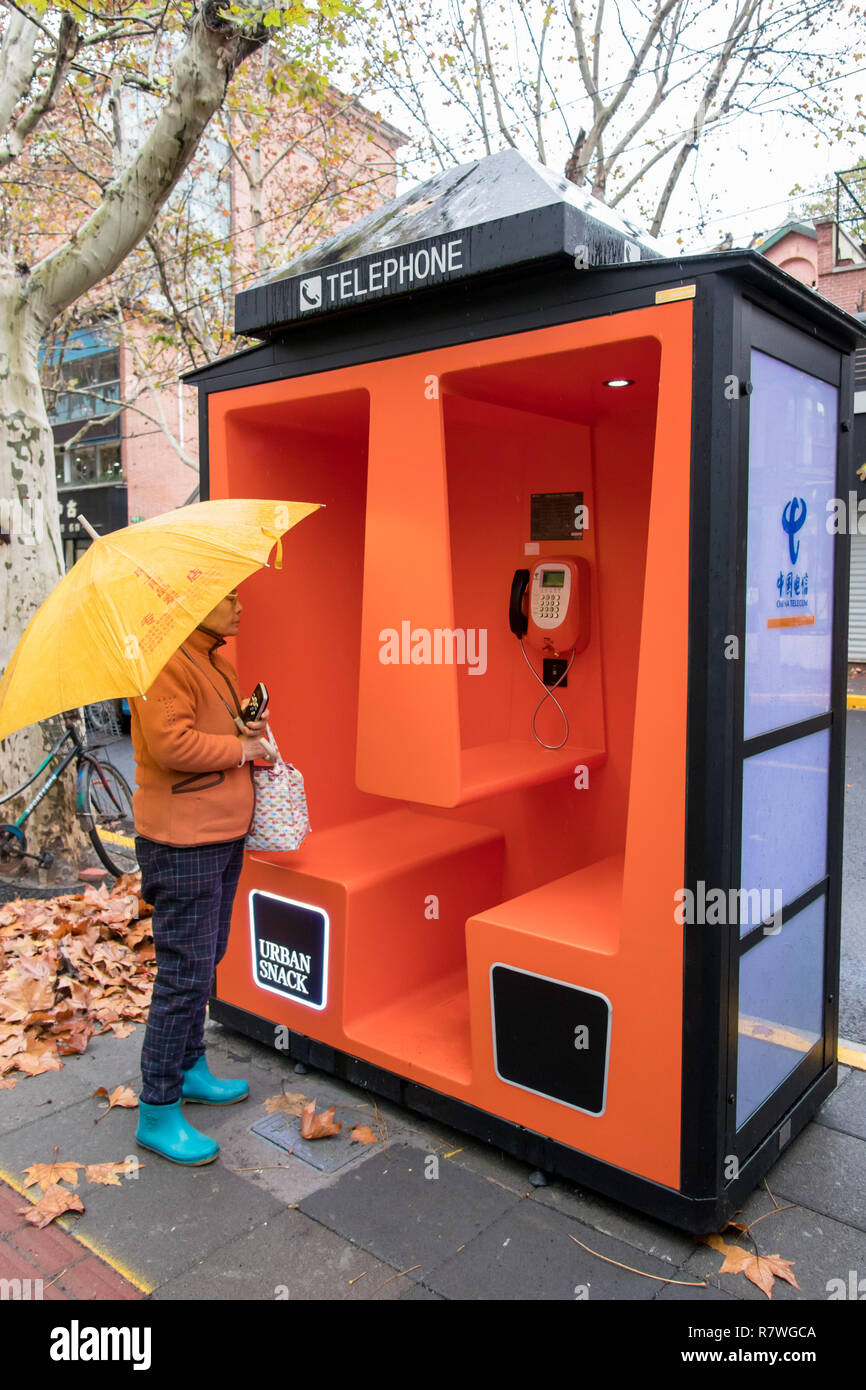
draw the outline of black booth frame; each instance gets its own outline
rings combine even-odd
[[[852,475],[853,351],[861,340],[862,326],[754,252],[732,252],[577,271],[566,256],[376,303],[374,316],[352,309],[279,330],[271,341],[185,375],[200,388],[200,497],[208,498],[208,400],[211,393],[652,306],[658,291],[695,286],[693,330],[685,873],[683,886],[694,891],[699,881],[726,889],[739,887],[743,757],[791,737],[791,728],[743,743],[743,662],[725,659],[725,638],[735,633],[744,652],[750,353],[752,345],[839,387],[840,417],[836,496],[847,497]],[[551,1174],[575,1181],[696,1234],[716,1230],[735,1211],[836,1085],[844,780],[849,540],[836,535],[831,713],[795,726],[799,735],[830,728],[827,876],[783,911],[782,921],[826,891],[824,1025],[822,1039],[737,1133],[735,1123],[740,927],[684,926],[682,1119],[680,1190],[670,1189],[300,1034],[281,1031],[281,1052],[489,1143]],[[274,1023],[211,997],[212,1019],[274,1047]],[[726,1176],[732,1156],[738,1161],[737,1176]]]

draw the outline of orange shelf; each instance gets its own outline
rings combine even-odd
[[[603,765],[608,754],[603,750],[567,745],[558,750],[544,749],[533,741],[515,739],[482,745],[461,751],[461,803],[544,783],[571,774],[577,765],[593,768]]]
[[[250,851],[249,860],[267,863],[304,875],[341,883],[355,891],[405,872],[408,865],[418,868],[438,862],[443,856],[479,847],[501,837],[489,827],[427,815],[422,811],[402,808],[382,815],[377,815],[311,834],[298,850],[293,852]]]
[[[532,936],[611,956],[618,951],[624,875],[624,855],[613,855],[536,888],[475,915],[468,927],[470,944],[475,923],[504,928],[524,936]]]
[[[368,1014],[356,1018],[346,1028],[346,1036],[363,1047],[365,1056],[376,1056],[379,1063],[419,1082],[445,1077],[460,1085],[470,1085],[472,1077],[467,974],[463,968]]]

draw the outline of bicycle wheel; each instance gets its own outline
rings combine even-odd
[[[0,828],[0,861],[10,858],[21,857],[26,851],[26,838],[24,833],[18,826],[3,824]]]
[[[135,833],[131,791],[126,781],[117,769],[109,763],[90,758],[85,766],[84,805],[90,820],[88,831],[97,854],[104,865],[116,877],[138,870],[134,839]]]

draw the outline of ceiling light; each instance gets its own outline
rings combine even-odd
[[[635,383],[633,379],[617,378],[604,381],[605,386],[613,388],[619,388],[629,386]]]

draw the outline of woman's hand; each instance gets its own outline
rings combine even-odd
[[[246,721],[245,726],[248,732],[240,740],[244,753],[244,763],[259,757],[272,763],[275,759],[274,751],[268,738],[269,729],[267,713],[259,720]]]
[[[272,763],[276,760],[272,745],[262,737],[251,733],[240,737],[240,742],[243,752],[243,764],[256,758],[261,758]],[[248,726],[251,730],[253,725]]]
[[[250,733],[266,737],[268,730],[268,718],[266,714],[259,720],[244,721],[246,728]]]

